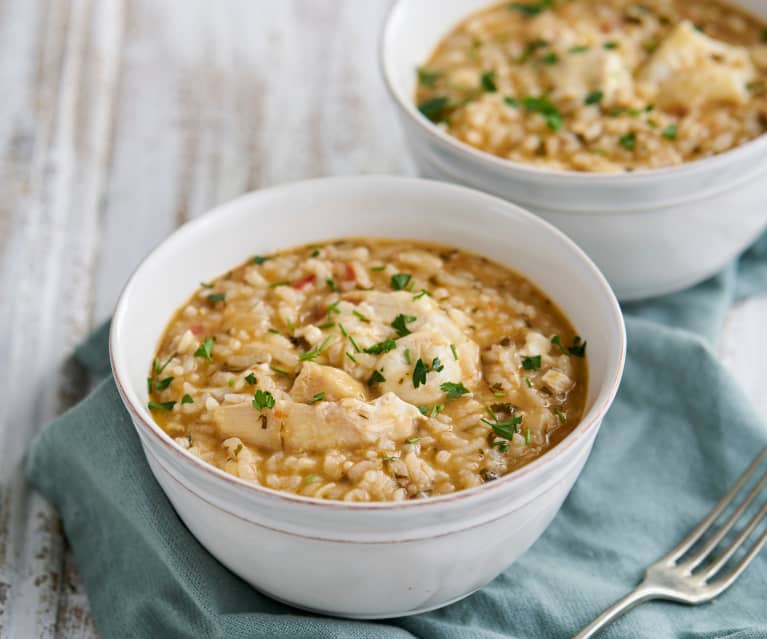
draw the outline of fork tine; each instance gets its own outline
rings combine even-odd
[[[767,457],[767,446],[757,456],[751,463],[748,468],[728,491],[714,508],[683,541],[666,555],[663,560],[674,562],[690,549],[711,526],[733,500],[750,478],[755,471]]]
[[[752,518],[747,525],[738,535],[729,546],[722,554],[703,574],[703,578],[707,581],[721,569],[735,552],[739,549],[757,527],[767,514],[767,502],[765,502],[760,509]]]
[[[767,541],[767,529],[760,536],[752,547],[747,553],[734,567],[729,573],[709,583],[709,585],[714,588],[720,593],[729,587],[742,573],[751,562],[755,558]]]
[[[688,570],[694,570],[716,547],[737,522],[767,484],[767,471],[747,494],[745,498],[732,514],[727,519],[704,544],[700,550],[679,565]]]

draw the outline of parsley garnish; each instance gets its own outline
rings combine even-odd
[[[562,343],[560,336],[556,335],[552,337],[551,342],[552,343],[558,346],[563,354],[572,355],[578,357],[584,357],[586,349],[587,342],[581,342],[581,338],[578,336],[574,337],[572,346],[568,347]]]
[[[388,352],[396,348],[396,344],[395,340],[391,339],[387,339],[383,341],[372,345],[364,349],[364,353],[375,354],[379,354]]]
[[[411,444],[416,444],[420,442],[421,438],[419,437],[414,437],[407,440],[406,439],[406,443]]]
[[[636,146],[636,133],[631,132],[620,137],[618,141],[620,145],[626,149],[631,151],[635,150]]]
[[[173,358],[178,354],[176,353],[171,354],[166,361],[163,363],[160,362],[159,358],[155,358],[153,365],[155,374],[160,375],[168,365]]]
[[[504,103],[509,106],[516,108],[519,106],[519,101],[516,99],[512,97],[505,97],[504,99]]]
[[[273,395],[268,391],[263,391],[259,389],[256,392],[252,401],[253,407],[259,410],[266,408],[272,409],[275,405],[275,399]]]
[[[526,428],[524,438],[525,436],[525,443],[528,447],[529,446],[531,442],[531,433],[530,428]]]
[[[326,284],[328,287],[332,292],[336,292],[337,291],[337,287],[335,281],[329,278],[325,280]]]
[[[553,0],[540,0],[532,4],[517,2],[512,3],[509,7],[510,10],[516,11],[530,17],[536,16],[543,11],[549,9],[553,4]]]
[[[194,357],[202,357],[210,361],[213,359],[211,355],[214,344],[214,337],[209,338],[205,339],[194,353]]]
[[[276,334],[280,334],[280,331],[277,329],[273,328],[269,328],[268,331],[269,333]]]
[[[357,353],[363,352],[362,351],[355,339],[347,332],[343,325],[339,321],[338,326],[344,337],[351,343],[354,349]]]
[[[435,357],[432,362],[431,367],[433,371],[440,372],[444,369],[444,364],[442,364],[439,358]]]
[[[456,344],[450,344],[450,348],[452,353],[453,358],[457,361],[459,359],[455,345]]]
[[[515,416],[508,420],[501,422],[495,420],[491,421],[485,418],[480,419],[482,422],[492,427],[495,433],[495,434],[508,440],[511,440],[518,430],[517,427],[522,421],[522,416]]]
[[[174,377],[167,377],[163,379],[156,382],[156,388],[158,391],[166,389],[172,382],[174,379]]]
[[[421,289],[421,291],[413,296],[413,300],[417,300],[420,299],[425,296],[431,296],[430,292],[425,289]]]
[[[149,395],[153,392],[154,378],[152,377],[148,377],[147,380],[147,389]]]
[[[303,480],[304,484],[310,484],[317,480],[318,479],[316,475],[312,474],[306,476]]]
[[[567,51],[572,54],[577,54],[584,53],[590,50],[590,47],[585,45],[580,45],[572,47]]]
[[[540,59],[543,64],[551,65],[555,64],[559,62],[559,57],[556,52],[549,52]]]
[[[523,357],[522,362],[523,368],[527,370],[536,370],[540,369],[541,365],[541,355],[534,356],[527,356]]]
[[[678,125],[676,123],[672,123],[665,128],[661,134],[663,138],[670,140],[675,140],[677,136],[678,129]]]
[[[299,356],[299,360],[303,361],[312,360],[316,359],[326,347],[332,338],[331,336],[328,336],[319,346],[311,350],[304,353]]]
[[[286,376],[290,376],[289,372],[271,365],[268,367],[274,372],[280,375]]]
[[[322,391],[313,395],[313,397],[310,403],[311,404],[313,404],[323,400],[325,397],[325,393],[326,392]]]
[[[258,265],[262,264],[269,259],[271,258],[267,257],[264,257],[257,255],[253,257],[253,262]]]
[[[613,41],[608,41],[604,43],[603,44],[603,48],[608,50],[612,50],[618,48],[619,44],[617,42]]]
[[[508,452],[509,446],[507,440],[497,440],[492,443],[492,446],[498,450],[498,451],[503,453]]]
[[[495,71],[491,70],[482,73],[480,77],[480,82],[483,90],[486,92],[492,93],[497,91],[497,86],[495,82]]]
[[[290,281],[279,281],[277,282],[271,283],[268,288],[273,288],[290,285]]]
[[[560,409],[556,408],[554,408],[554,412],[555,414],[558,418],[560,422],[564,424],[565,423],[567,419]]]
[[[542,114],[547,124],[552,131],[557,131],[562,128],[563,122],[562,115],[556,106],[546,97],[534,97],[528,96],[522,100],[523,106],[529,111]]]
[[[416,362],[413,373],[412,379],[414,387],[417,389],[421,384],[426,385],[426,376],[429,371],[428,365],[420,358]]]
[[[445,392],[448,398],[453,399],[457,398],[461,396],[470,392],[462,383],[446,382],[440,385],[440,389]]]
[[[221,302],[225,300],[226,294],[224,293],[214,293],[216,294],[211,294],[207,296],[207,300],[212,303],[219,302]]]
[[[345,354],[352,362],[356,364],[357,362],[357,361],[351,353],[347,352]]]
[[[185,404],[192,403],[194,402],[193,398],[188,394],[184,394],[181,401],[181,404]]]
[[[254,374],[251,372],[244,378],[247,383],[251,385],[255,385],[259,382],[258,381]]]
[[[420,103],[417,108],[426,118],[435,123],[438,123],[445,120],[447,114],[449,102],[449,98],[444,96],[430,99]]]
[[[200,284],[203,288],[210,289],[214,287],[214,283],[200,282]]]
[[[318,326],[319,329],[323,330],[334,327],[337,324],[333,321],[329,321],[319,325]]]
[[[416,321],[416,317],[400,314],[392,321],[391,325],[397,332],[399,337],[404,337],[412,332],[407,328],[406,324]]]
[[[377,370],[374,370],[371,376],[367,382],[369,386],[373,386],[375,384],[386,381],[385,377]]]
[[[370,322],[370,319],[358,311],[353,309],[352,314],[363,322],[368,323]]]
[[[419,83],[423,86],[428,87],[433,87],[439,78],[443,74],[439,71],[432,71],[428,69],[420,66],[417,70],[418,78]]]
[[[394,290],[404,290],[407,286],[411,279],[411,275],[406,273],[399,273],[391,276],[391,288]]]
[[[337,305],[339,305],[341,300],[340,299],[332,303],[327,306],[327,314],[329,318],[332,313],[336,313],[340,314],[341,312]]]
[[[382,265],[378,266],[374,266],[370,267],[370,270],[374,272],[379,272],[385,270],[385,265]]]
[[[584,100],[584,105],[591,105],[598,104],[602,100],[604,96],[604,92],[600,90],[590,92]]]
[[[528,387],[529,388],[533,388],[533,385],[529,377],[526,376],[525,378],[526,384]]]
[[[319,249],[316,248],[312,251],[311,256],[311,257],[315,258],[319,256],[320,254],[320,253]]]
[[[173,409],[176,403],[175,401],[161,402],[154,402],[150,401],[148,404],[148,409],[153,410],[160,409],[169,411]]]
[[[405,348],[404,353],[405,360],[408,365],[411,365],[412,363],[411,355],[410,350],[409,348]]]

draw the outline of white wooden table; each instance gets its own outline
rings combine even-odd
[[[379,77],[376,59],[377,34],[390,1],[381,0],[0,0],[0,638],[95,637],[86,597],[54,512],[23,483],[20,466],[24,449],[35,431],[85,393],[85,382],[65,360],[75,345],[110,313],[123,284],[142,255],[180,224],[243,192],[281,182],[322,175],[365,173],[414,173],[391,107]],[[767,369],[767,297],[747,302],[732,312],[720,352],[755,402],[767,413],[767,397],[763,382]]]

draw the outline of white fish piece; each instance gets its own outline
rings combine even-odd
[[[593,91],[600,90],[603,94],[602,103],[613,104],[630,99],[633,95],[633,79],[631,73],[620,54],[598,47],[576,55],[569,55],[565,52],[561,54],[557,64],[547,66],[545,71],[556,88],[553,94],[554,98],[572,98],[582,102]]]
[[[311,403],[318,393],[324,393],[323,401],[336,401],[346,398],[356,398],[362,400],[367,399],[365,386],[343,370],[333,367],[321,365],[310,361],[305,361],[290,391],[291,397],[297,402]]]
[[[638,75],[639,81],[657,88],[657,103],[662,106],[686,105],[692,102],[704,103],[714,101],[722,101],[742,104],[750,100],[747,85],[754,77],[755,71],[747,49],[727,44],[699,32],[690,21],[683,21],[673,30],[655,51]]]
[[[552,391],[557,394],[567,393],[574,385],[573,380],[558,369],[552,368],[547,371],[541,378],[542,382]]]

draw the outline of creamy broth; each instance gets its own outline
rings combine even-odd
[[[496,479],[542,455],[575,428],[584,411],[587,390],[586,345],[553,302],[524,277],[491,260],[456,249],[410,241],[348,239],[253,258],[220,277],[204,283],[175,314],[162,337],[148,380],[151,411],[158,424],[184,448],[228,473],[270,488],[320,498],[353,501],[401,500],[450,493]]]
[[[767,128],[767,24],[728,5],[712,0],[603,0],[524,0],[494,5],[467,18],[446,35],[418,73],[417,103],[422,113],[461,141],[499,157],[549,168],[598,172],[616,172],[672,166],[724,152],[763,134]]]

